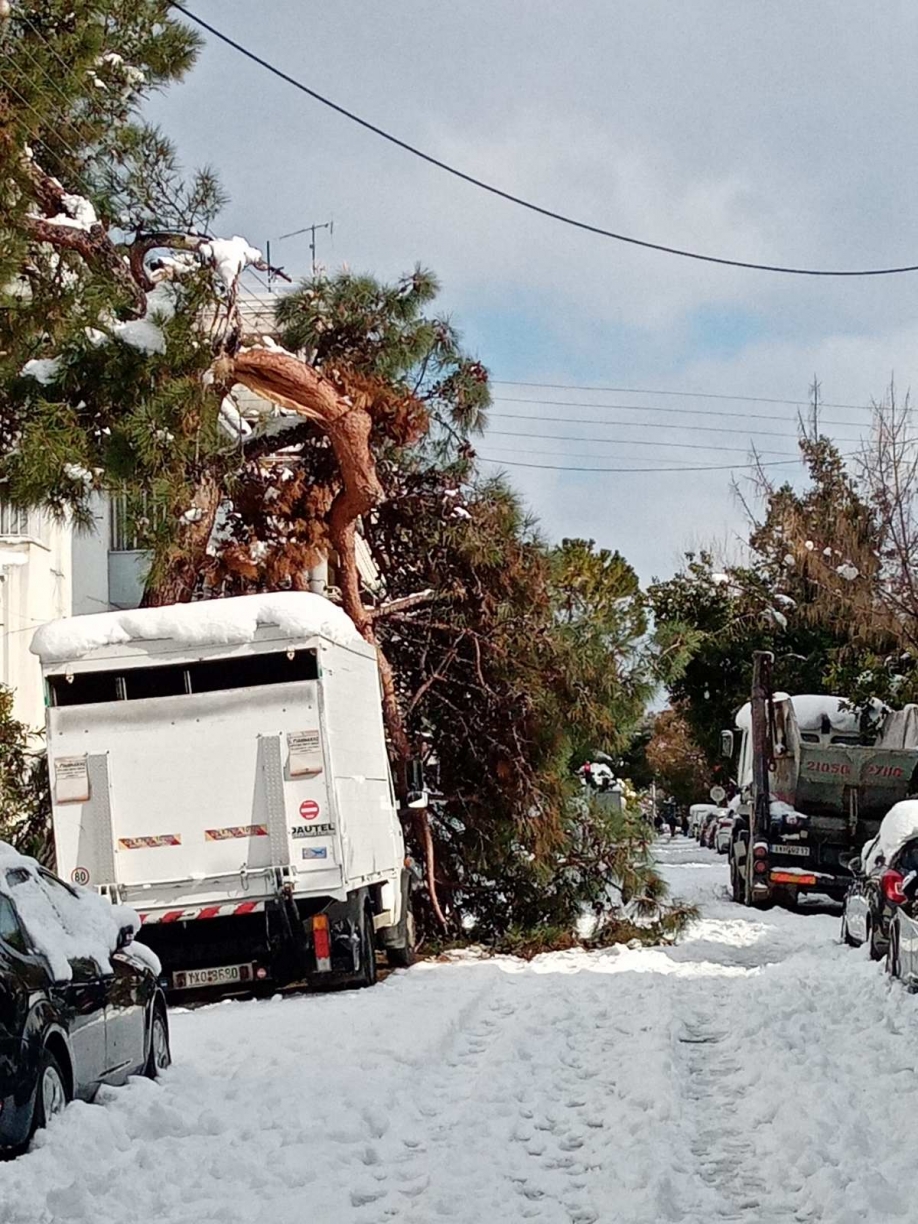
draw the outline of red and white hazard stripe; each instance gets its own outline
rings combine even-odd
[[[178,909],[140,913],[139,916],[143,924],[166,923],[214,918],[219,916],[236,915],[244,915],[264,911],[265,901],[245,901],[247,902],[211,905],[202,908]]]

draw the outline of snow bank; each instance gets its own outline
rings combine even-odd
[[[866,844],[862,852],[862,861],[865,871],[870,872],[881,854],[888,863],[892,855],[907,842],[918,837],[918,800],[910,799],[901,801],[893,806],[883,819],[877,837]]]
[[[115,906],[97,894],[80,888],[70,889],[42,875],[37,861],[20,854],[6,842],[0,842],[0,892],[12,900],[35,948],[45,956],[56,981],[68,981],[72,979],[71,959],[91,958],[105,971],[111,971],[110,955],[116,951],[120,930],[127,926],[139,932],[141,924],[136,912],[124,906]],[[143,949],[136,959],[144,959],[144,954],[156,959],[148,949]]]
[[[40,627],[33,636],[31,650],[45,663],[70,661],[107,646],[125,645],[133,641],[172,640],[180,647],[238,645],[253,641],[259,628],[275,625],[284,635],[294,638],[320,636],[344,646],[363,641],[351,620],[343,610],[322,596],[304,592],[283,592],[203,601],[187,604],[85,615],[58,620]]]

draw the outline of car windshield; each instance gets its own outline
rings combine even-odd
[[[112,972],[108,957],[116,947],[118,930],[115,912],[109,903],[91,894],[80,894],[32,861],[23,858],[0,873],[0,891],[12,904],[32,948],[44,956],[56,981],[72,980],[74,964],[92,962],[104,973]]]

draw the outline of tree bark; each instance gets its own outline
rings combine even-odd
[[[383,716],[394,759],[396,793],[404,806],[408,793],[408,765],[412,751],[398,699],[392,667],[380,645],[371,613],[362,600],[355,548],[357,521],[385,498],[370,443],[373,420],[368,404],[356,403],[311,366],[283,350],[258,348],[240,351],[232,361],[232,376],[251,391],[312,421],[328,438],[338,463],[342,485],[331,506],[328,519],[329,542],[337,554],[342,605],[363,638],[376,650],[381,685]],[[437,896],[434,847],[427,809],[410,809],[416,838],[423,850],[429,897],[436,920],[444,927],[448,926]]]

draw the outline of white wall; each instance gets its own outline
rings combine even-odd
[[[109,595],[108,552],[111,526],[110,521],[110,507],[108,499],[95,494],[92,500],[93,530],[74,530],[72,534],[72,556],[73,592],[72,607],[67,614],[80,615],[105,611],[110,608]]]
[[[0,565],[0,681],[14,690],[14,716],[36,729],[44,726],[44,695],[39,663],[29,648],[35,628],[47,621],[70,613],[72,602],[71,530],[69,525],[44,519],[35,536],[0,536],[0,562],[11,556],[25,556],[25,563],[17,565]]]

